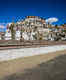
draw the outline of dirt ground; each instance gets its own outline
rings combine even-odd
[[[0,62],[0,80],[66,80],[66,50],[62,51],[60,51],[52,53],[41,55],[35,56],[24,58],[17,59],[9,61]]]

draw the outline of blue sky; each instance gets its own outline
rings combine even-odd
[[[12,21],[14,17],[15,22],[16,21],[20,18],[20,19],[25,17],[26,16],[30,16],[28,15],[34,16],[38,16],[42,17],[46,19],[51,17],[55,17],[59,19],[59,21],[54,24],[62,24],[66,22],[66,0],[0,0],[0,23],[7,23]]]

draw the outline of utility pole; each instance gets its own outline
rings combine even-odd
[[[22,26],[23,26],[21,22],[20,27],[21,25],[21,29],[20,36],[21,34],[20,41],[21,43],[23,39],[21,38],[23,38],[22,35],[23,31],[22,33]]]
[[[31,33],[31,22],[29,22],[29,39],[30,41]]]

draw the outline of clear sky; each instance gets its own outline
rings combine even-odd
[[[56,17],[60,20],[55,24],[61,24],[66,22],[66,0],[0,0],[0,23],[2,23],[6,22],[4,23],[11,22],[14,17],[15,21],[16,21],[20,18],[24,18],[24,17],[29,15],[32,16],[40,16],[44,18]]]

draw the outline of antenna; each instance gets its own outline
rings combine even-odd
[[[14,23],[15,19],[15,17],[12,18],[12,23]]]

